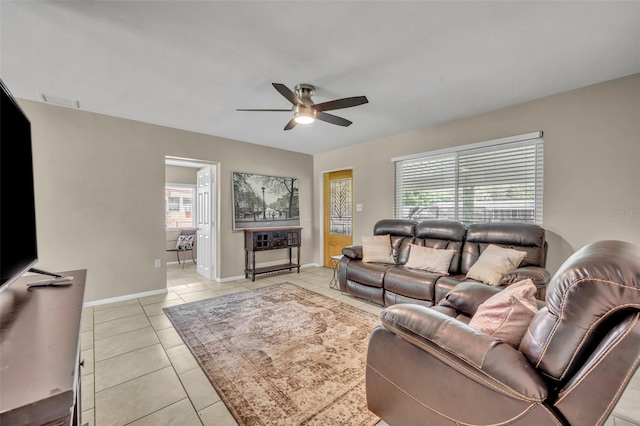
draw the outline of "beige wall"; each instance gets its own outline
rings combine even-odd
[[[547,231],[550,246],[547,265],[553,273],[569,255],[587,243],[603,239],[618,239],[640,244],[640,74],[630,76],[486,113],[361,144],[314,157],[314,200],[320,200],[322,171],[353,167],[354,181],[354,203],[363,204],[363,212],[354,212],[354,242],[360,241],[361,236],[370,234],[376,221],[393,216],[394,168],[390,158],[536,131],[544,131],[544,202],[543,225]],[[320,231],[321,216],[317,202],[314,231]],[[319,241],[316,250],[321,251]]]
[[[24,100],[19,100],[32,124],[39,254],[38,267],[54,271],[87,268],[88,274],[85,302],[163,289],[166,285],[166,269],[154,269],[154,259],[164,259],[166,252],[164,212],[165,156],[188,158],[218,163],[219,201],[219,239],[222,243],[217,254],[219,270],[217,275],[223,278],[242,276],[244,267],[243,233],[231,231],[231,171],[239,171],[290,176],[299,178],[301,212],[303,231],[303,248],[317,245],[311,231],[312,215],[312,156],[158,126]],[[314,258],[311,250],[302,249],[302,264],[312,263]]]
[[[177,184],[185,184],[196,185],[197,181],[197,174],[198,168],[178,166],[168,165],[165,168],[165,179],[166,183]]]
[[[640,243],[640,124],[640,74],[443,124],[433,126],[319,155],[312,156],[29,101],[19,101],[32,122],[40,267],[47,270],[89,269],[85,301],[93,301],[165,288],[166,269],[154,269],[153,260],[165,258],[164,205],[165,155],[219,163],[218,172],[219,191],[218,274],[222,279],[244,275],[243,233],[231,231],[231,170],[298,177],[303,233],[302,264],[320,263],[321,177],[323,171],[354,168],[354,203],[363,204],[363,211],[354,215],[354,242],[370,232],[376,220],[393,216],[393,157],[536,131],[544,131],[545,153],[544,223],[550,245],[548,265],[552,272],[574,251],[587,243],[602,239],[618,239]],[[278,259],[272,252],[264,261]]]

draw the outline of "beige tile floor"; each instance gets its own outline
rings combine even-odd
[[[85,308],[83,312],[82,333],[82,353],[85,363],[82,373],[82,422],[92,426],[145,425],[224,426],[237,424],[162,310],[165,307],[247,290],[285,281],[292,283],[377,314],[382,310],[379,306],[349,297],[328,287],[333,271],[327,268],[303,268],[300,273],[287,273],[260,277],[254,282],[245,279],[222,283],[207,280],[197,274],[193,265],[187,264],[183,270],[175,264],[167,267],[167,294]]]
[[[82,373],[82,422],[94,426],[146,425],[223,426],[237,424],[162,310],[165,307],[247,290],[285,281],[292,283],[376,314],[380,313],[381,307],[343,294],[328,287],[333,271],[327,268],[303,268],[300,273],[289,273],[260,277],[254,282],[245,279],[222,283],[207,280],[197,274],[193,265],[187,264],[184,269],[172,264],[167,267],[167,294],[85,308],[83,312],[82,333],[82,353],[85,363]],[[640,374],[636,374],[608,421],[607,426],[640,425]]]

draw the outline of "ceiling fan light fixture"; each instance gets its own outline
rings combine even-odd
[[[301,124],[309,124],[314,122],[315,120],[312,116],[302,115],[298,115],[295,119],[296,123]]]
[[[293,107],[294,118],[295,122],[299,124],[309,124],[314,122],[316,113],[315,110],[305,108],[301,108],[301,107],[297,105]]]

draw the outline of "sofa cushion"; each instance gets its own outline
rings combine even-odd
[[[409,252],[409,246],[414,240],[416,221],[404,219],[384,219],[379,221],[374,225],[373,234],[376,235],[382,235],[389,234],[391,237],[392,253],[396,264],[404,264],[407,260]]]
[[[416,225],[415,232],[415,244],[437,249],[451,249],[456,251],[451,261],[448,273],[451,275],[456,275],[460,273],[461,248],[462,248],[467,229],[465,225],[460,222],[448,220],[429,219],[421,222]]]
[[[440,274],[424,271],[414,270],[401,266],[397,266],[387,269],[384,279],[384,285],[385,291],[389,291],[397,294],[418,300],[434,302],[434,289],[436,281],[440,278]]]
[[[466,274],[476,261],[487,246],[492,244],[528,253],[519,266],[545,266],[547,247],[544,228],[538,225],[522,223],[512,223],[494,222],[492,223],[478,223],[469,225],[461,254],[460,273]]]
[[[478,306],[477,310],[469,322],[470,326],[491,336],[495,339],[509,344],[515,347],[519,345],[532,319],[538,310],[535,296],[537,289],[530,278],[513,284],[492,296]]]
[[[395,304],[399,304],[406,303],[415,304],[429,307],[433,307],[433,302],[430,300],[421,300],[395,293],[391,291],[385,290],[383,299],[384,301],[383,306],[391,306]]]
[[[407,268],[423,270],[437,273],[448,276],[451,260],[456,250],[438,249],[411,244],[410,247],[409,257],[405,265]]]
[[[467,278],[463,275],[456,275],[454,276],[443,276],[438,279],[436,283],[435,292],[435,303],[437,303],[441,300],[456,286]]]
[[[383,219],[374,224],[373,235],[382,235],[387,234],[400,236],[413,237],[415,232],[416,221],[403,219]]]
[[[526,255],[526,252],[505,248],[491,244],[484,250],[474,265],[471,267],[466,275],[467,278],[473,279],[495,286],[499,286],[504,274],[517,268]]]
[[[393,264],[395,263],[392,251],[390,234],[383,235],[363,236],[362,241],[363,262],[372,263],[370,262],[381,263],[389,263]]]
[[[397,265],[404,265],[407,261],[409,257],[410,247],[414,241],[413,237],[402,236],[398,236],[392,235],[391,237],[392,251]]]
[[[367,263],[357,260],[353,260],[348,263],[348,267],[346,273],[346,279],[366,286],[370,286],[382,288],[384,277],[386,272],[392,265],[380,263]]]
[[[345,291],[347,293],[359,298],[369,300],[380,305],[384,305],[384,289],[380,287],[364,285],[350,280],[346,280],[344,284],[345,285],[341,285],[341,291]]]

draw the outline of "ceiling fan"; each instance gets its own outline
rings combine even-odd
[[[237,111],[288,112],[292,112],[293,118],[285,125],[284,130],[290,130],[298,124],[307,124],[311,123],[317,119],[323,121],[333,124],[346,127],[352,124],[352,122],[341,117],[326,113],[325,111],[340,109],[357,106],[368,103],[368,99],[364,96],[349,97],[315,104],[310,98],[315,94],[314,86],[307,84],[299,84],[295,86],[295,93],[282,83],[272,83],[273,87],[293,105],[291,109],[237,109]]]

